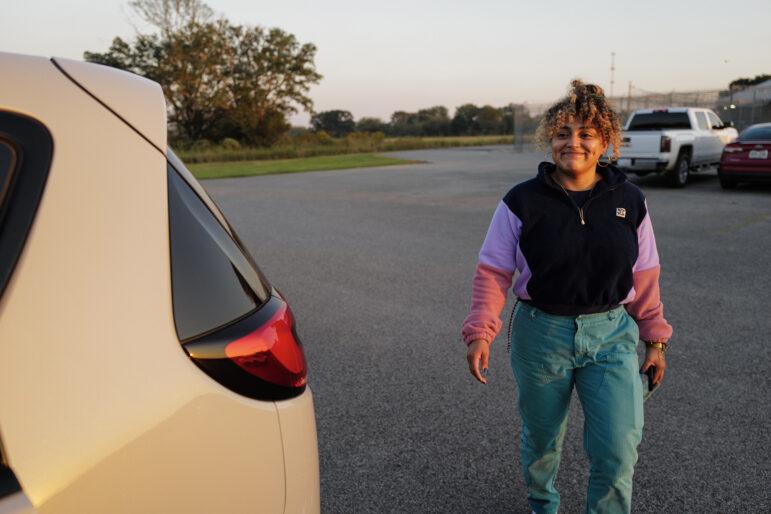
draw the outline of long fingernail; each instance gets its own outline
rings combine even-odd
[[[488,370],[487,368],[483,368],[482,373],[482,374],[486,379],[486,377]]]

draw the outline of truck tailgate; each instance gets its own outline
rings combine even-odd
[[[657,158],[660,154],[661,136],[661,132],[636,132],[624,132],[622,135],[622,144],[620,150],[620,154],[622,158],[628,158],[632,157],[639,158]]]

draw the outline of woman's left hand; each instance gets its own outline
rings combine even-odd
[[[643,372],[647,371],[649,367],[653,366],[655,367],[655,371],[652,382],[657,383],[662,381],[666,364],[664,353],[660,348],[654,347],[648,347],[646,350],[646,357],[642,367]]]

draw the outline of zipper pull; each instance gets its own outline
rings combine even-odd
[[[581,225],[586,225],[583,214],[583,208],[579,208],[579,212],[581,221]]]

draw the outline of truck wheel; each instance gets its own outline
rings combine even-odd
[[[674,168],[667,172],[667,178],[670,186],[680,188],[685,186],[689,176],[690,160],[688,153],[681,151],[678,155]]]

